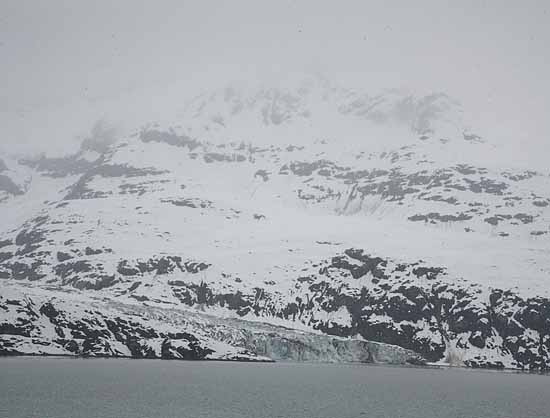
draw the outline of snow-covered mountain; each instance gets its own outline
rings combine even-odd
[[[176,358],[275,359],[454,363],[475,367],[547,368],[550,364],[550,177],[548,171],[511,164],[500,156],[498,138],[483,138],[466,124],[460,104],[444,94],[416,95],[393,89],[374,95],[335,86],[323,79],[313,78],[279,87],[231,87],[191,99],[178,121],[149,124],[109,145],[87,140],[77,154],[54,158],[0,158],[0,316],[0,352],[143,356]]]

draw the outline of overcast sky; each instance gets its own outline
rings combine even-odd
[[[96,119],[104,117],[125,125],[144,118],[143,122],[156,118],[169,101],[171,107],[177,106],[201,87],[222,86],[228,81],[258,74],[318,71],[346,86],[374,89],[382,87],[411,87],[427,92],[444,91],[459,99],[479,123],[491,127],[495,133],[540,144],[550,139],[550,80],[550,8],[547,1],[291,1],[287,0],[267,1],[156,1],[0,0],[0,122],[3,127],[0,148],[14,148],[31,144],[40,149],[52,144],[59,146],[86,132]]]

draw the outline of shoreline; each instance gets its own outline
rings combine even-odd
[[[21,358],[69,359],[74,360],[133,360],[138,361],[142,360],[155,361],[170,361],[222,363],[239,363],[262,364],[305,365],[326,365],[359,366],[371,366],[410,369],[443,370],[450,370],[471,371],[512,374],[520,374],[550,376],[550,370],[527,370],[508,368],[484,368],[480,367],[476,368],[471,367],[429,363],[423,365],[417,364],[395,364],[379,362],[349,362],[295,361],[287,360],[281,361],[258,359],[260,360],[246,359],[194,359],[146,357],[118,356],[97,355],[91,356],[76,355],[54,354],[14,353],[7,354],[1,353],[0,359]]]

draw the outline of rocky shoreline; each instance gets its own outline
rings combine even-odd
[[[108,303],[82,298],[63,300],[54,298],[51,291],[28,289],[25,294],[18,289],[5,286],[8,296],[0,296],[0,355],[53,355],[83,357],[105,357],[198,360],[248,361],[347,362],[401,364],[425,364],[425,360],[412,351],[395,346],[369,341],[337,337],[235,319],[226,320],[201,313],[181,310],[142,307],[117,303]]]

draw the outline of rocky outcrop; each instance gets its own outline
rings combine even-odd
[[[30,354],[151,358],[194,360],[275,361],[348,362],[370,362],[397,364],[422,364],[424,359],[413,352],[399,347],[352,339],[341,339],[283,328],[234,320],[222,321],[195,313],[187,314],[183,311],[168,311],[161,309],[146,310],[124,305],[107,305],[78,298],[69,302],[51,299],[49,293],[30,296],[9,288],[6,293],[11,297],[0,296],[0,355],[19,355]]]
[[[533,370],[545,370],[550,368],[550,300],[543,298],[522,298],[512,292],[486,288],[449,277],[444,268],[427,266],[423,263],[399,264],[387,259],[371,256],[361,250],[349,249],[342,255],[336,256],[319,268],[318,274],[297,279],[295,287],[295,301],[280,303],[281,295],[274,294],[266,288],[257,288],[251,293],[219,293],[203,281],[199,285],[181,282],[174,283],[174,294],[187,306],[218,306],[232,310],[241,317],[252,315],[268,320],[273,317],[293,322],[300,322],[329,335],[344,337],[359,335],[366,340],[394,345],[411,350],[431,362],[444,362],[451,353],[460,353],[461,363],[471,367],[498,368],[508,367]]]

